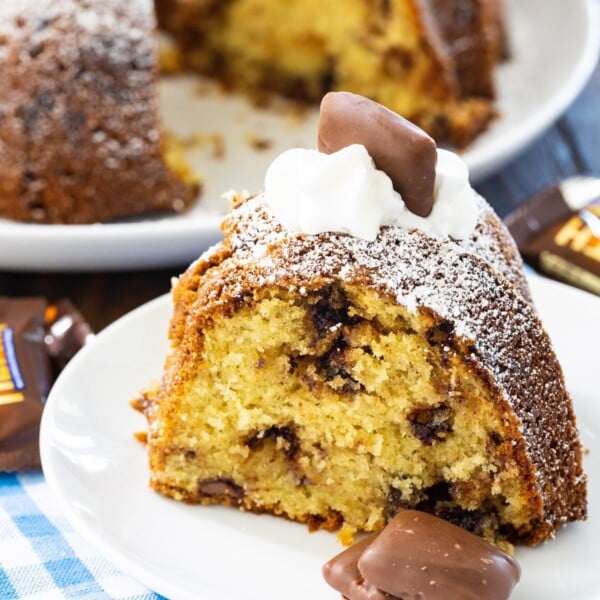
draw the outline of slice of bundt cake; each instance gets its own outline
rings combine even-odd
[[[265,0],[156,0],[160,25],[174,35],[182,47],[182,60],[186,66],[219,78],[234,89],[247,89],[260,96],[267,90],[317,102],[328,90],[347,90],[367,96],[406,116],[430,133],[438,141],[464,147],[486,127],[494,113],[491,100],[494,94],[493,72],[500,53],[502,18],[499,0],[388,0],[384,1],[346,0],[334,2],[315,0],[287,0],[281,3]]]
[[[20,0],[0,3],[0,67],[3,85],[0,91],[0,217],[47,223],[88,223],[152,211],[166,210],[183,211],[195,198],[198,191],[198,180],[177,154],[166,145],[161,135],[158,113],[155,25],[151,0],[135,0],[130,2],[82,0]]]
[[[278,158],[267,174],[265,193],[251,198],[235,196],[236,207],[223,224],[224,241],[205,253],[173,286],[174,313],[170,329],[171,348],[162,381],[133,402],[147,417],[151,487],[165,495],[189,502],[229,504],[254,512],[267,512],[332,530],[344,524],[350,530],[377,531],[399,510],[410,507],[431,512],[497,543],[539,544],[568,521],[586,518],[586,484],[571,401],[550,342],[529,301],[513,244],[500,222],[470,187],[457,156],[438,151],[434,204],[429,217],[421,218],[407,210],[386,174],[375,169],[363,146],[351,146],[329,155],[313,151],[291,151]],[[378,109],[363,122],[378,122],[382,132],[403,126]],[[373,214],[382,214],[372,236],[364,227]],[[406,139],[419,145],[413,131]],[[370,136],[379,141],[388,134]],[[316,232],[306,233],[317,222]]]

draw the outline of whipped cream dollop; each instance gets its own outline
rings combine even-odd
[[[354,144],[328,155],[312,149],[290,149],[275,159],[267,171],[265,181],[265,198],[279,222],[288,230],[310,234],[329,232],[345,233],[371,241],[376,238],[381,227],[387,225],[419,229],[430,234],[457,239],[464,239],[470,236],[476,225],[477,213],[475,194],[469,183],[467,167],[460,157],[449,151],[437,149],[437,158],[434,205],[429,217],[421,217],[408,210],[399,193],[394,190],[390,176],[376,168],[364,145]]]

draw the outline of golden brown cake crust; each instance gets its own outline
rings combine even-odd
[[[194,374],[194,354],[202,345],[202,329],[219,315],[232,315],[242,306],[251,306],[264,288],[275,285],[292,292],[304,293],[341,281],[370,289],[429,318],[449,332],[448,342],[460,352],[466,365],[478,372],[495,399],[499,414],[504,414],[512,435],[501,451],[519,463],[528,490],[526,502],[539,515],[529,531],[517,541],[533,545],[552,536],[563,523],[586,517],[586,479],[582,469],[581,452],[571,400],[565,388],[563,376],[548,337],[529,302],[493,266],[455,242],[399,228],[385,228],[373,243],[341,234],[321,234],[314,236],[286,233],[274,220],[260,196],[243,203],[224,223],[225,241],[206,253],[180,279],[174,289],[175,312],[169,333],[174,351],[168,358],[162,389],[145,408],[153,431],[160,426],[160,397],[176,394]],[[482,247],[487,242],[481,211],[478,246]],[[160,482],[156,489],[170,493]],[[506,261],[501,255],[494,263]]]
[[[196,196],[198,187],[183,185],[166,167],[162,159],[156,81],[156,48],[153,34],[155,25],[151,0],[120,1],[114,0],[21,0],[0,3],[0,66],[3,76],[3,87],[0,91],[0,216],[46,223],[87,223],[156,210],[184,210]]]
[[[523,262],[516,245],[505,226],[491,207],[481,196],[477,196],[479,218],[475,230],[471,236],[457,243],[464,249],[469,251],[492,265],[515,286],[525,299],[532,300],[528,284],[524,274]]]

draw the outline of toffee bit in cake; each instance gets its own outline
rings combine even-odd
[[[436,505],[434,512],[437,516],[474,534],[481,535],[489,528],[489,523],[492,518],[490,514],[485,515],[481,512],[476,510],[468,510],[450,503],[441,502]]]
[[[419,506],[419,500],[423,497],[420,495],[413,495],[409,498],[405,498],[403,493],[398,489],[391,487],[389,490],[386,501],[386,507],[385,511],[386,521],[391,520],[399,511]]]
[[[317,359],[318,372],[322,374],[326,382],[342,392],[356,392],[364,389],[364,386],[351,375],[352,366],[347,363],[347,354],[348,344],[342,337],[338,337],[328,351]]]
[[[392,4],[391,0],[381,0],[380,5],[381,3],[381,9],[380,9],[383,17],[387,19],[391,15],[392,9],[391,4]]]
[[[317,334],[322,337],[332,332],[337,325],[351,325],[357,323],[359,319],[355,316],[351,316],[351,305],[343,290],[337,286],[327,286],[319,291],[309,299],[307,307]]]
[[[242,500],[245,494],[244,489],[229,479],[224,478],[205,479],[198,483],[198,490],[201,495],[207,497],[225,497],[238,502]]]
[[[344,521],[343,516],[340,512],[333,510],[329,510],[326,515],[307,515],[307,524],[310,532],[322,529],[332,532],[338,530]]]
[[[451,409],[448,405],[444,403],[434,407],[430,407],[416,408],[407,415],[407,418],[410,422],[410,428],[412,432],[424,445],[429,446],[446,439],[446,434],[452,432],[453,413]]]
[[[232,299],[235,310],[238,310],[242,308],[249,303],[250,299],[250,294],[238,294]]]
[[[451,322],[445,320],[427,331],[426,336],[429,343],[433,346],[452,346],[454,327]]]
[[[486,505],[485,510],[470,510],[462,507],[457,504],[460,489],[469,486],[469,482],[456,482],[451,485],[445,481],[441,481],[428,488],[415,490],[407,496],[397,488],[390,488],[387,498],[386,513],[386,520],[391,520],[395,515],[404,510],[414,509],[431,513],[475,534],[489,539],[493,539],[493,532],[500,527],[496,507]]]
[[[244,440],[244,444],[252,451],[260,449],[267,440],[273,440],[281,445],[287,459],[293,461],[299,448],[299,442],[293,425],[287,425],[285,426],[272,426],[265,430],[254,433],[250,435]]]
[[[434,513],[438,505],[448,505],[452,503],[451,488],[449,483],[445,481],[440,481],[428,487],[419,489],[412,487],[411,491],[407,493],[393,487],[389,488],[386,507],[386,520],[389,520],[402,510],[413,509],[427,512]]]
[[[511,543],[517,543],[520,538],[522,534],[516,527],[511,524],[502,523],[499,526],[498,530],[503,539],[507,540]],[[535,526],[538,527],[543,524],[539,522],[534,522]]]
[[[318,454],[321,458],[325,458],[327,456],[327,452],[320,441],[312,444],[312,447],[316,450]]]
[[[419,504],[419,510],[425,510],[428,512],[432,512],[436,504],[440,502],[446,502],[451,500],[450,485],[447,481],[440,481],[427,488],[424,489],[423,492],[426,498],[425,502]]]
[[[489,438],[493,444],[497,446],[501,444],[504,440],[502,436],[498,432],[494,431],[491,431],[488,435]]]
[[[292,356],[288,356],[288,363],[287,374],[290,375],[294,374],[298,371],[300,364],[300,357]]]
[[[350,378],[350,373],[346,370],[345,363],[344,354],[347,344],[342,338],[338,338],[338,339],[327,353],[317,359],[320,370],[322,370],[326,381],[332,381],[335,377],[340,376],[343,378]]]

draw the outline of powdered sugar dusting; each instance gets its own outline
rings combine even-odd
[[[312,236],[300,233],[291,233],[283,228],[274,217],[269,207],[260,195],[244,203],[226,223],[225,230],[233,234],[229,240],[238,263],[244,263],[252,272],[259,266],[265,271],[273,271],[274,280],[289,278],[290,271],[295,277],[309,278],[317,276],[338,274],[344,280],[364,280],[366,275],[370,283],[413,310],[424,304],[432,307],[444,318],[459,318],[457,297],[439,294],[440,287],[450,280],[456,282],[458,288],[470,294],[477,293],[488,303],[487,299],[498,286],[495,279],[484,282],[470,270],[463,269],[463,263],[482,253],[486,261],[518,287],[526,286],[519,260],[515,262],[502,251],[500,242],[505,241],[490,222],[491,210],[482,199],[477,199],[480,216],[474,236],[463,243],[428,235],[419,231],[398,227],[383,227],[379,235],[373,242],[345,234],[329,233]],[[445,274],[439,271],[444,260],[437,255],[443,251],[457,256]],[[475,337],[475,332],[467,320],[457,324],[461,336]],[[403,269],[399,269],[399,258],[403,261]],[[278,252],[268,252],[269,248],[276,248]],[[480,289],[483,283],[491,289]]]

